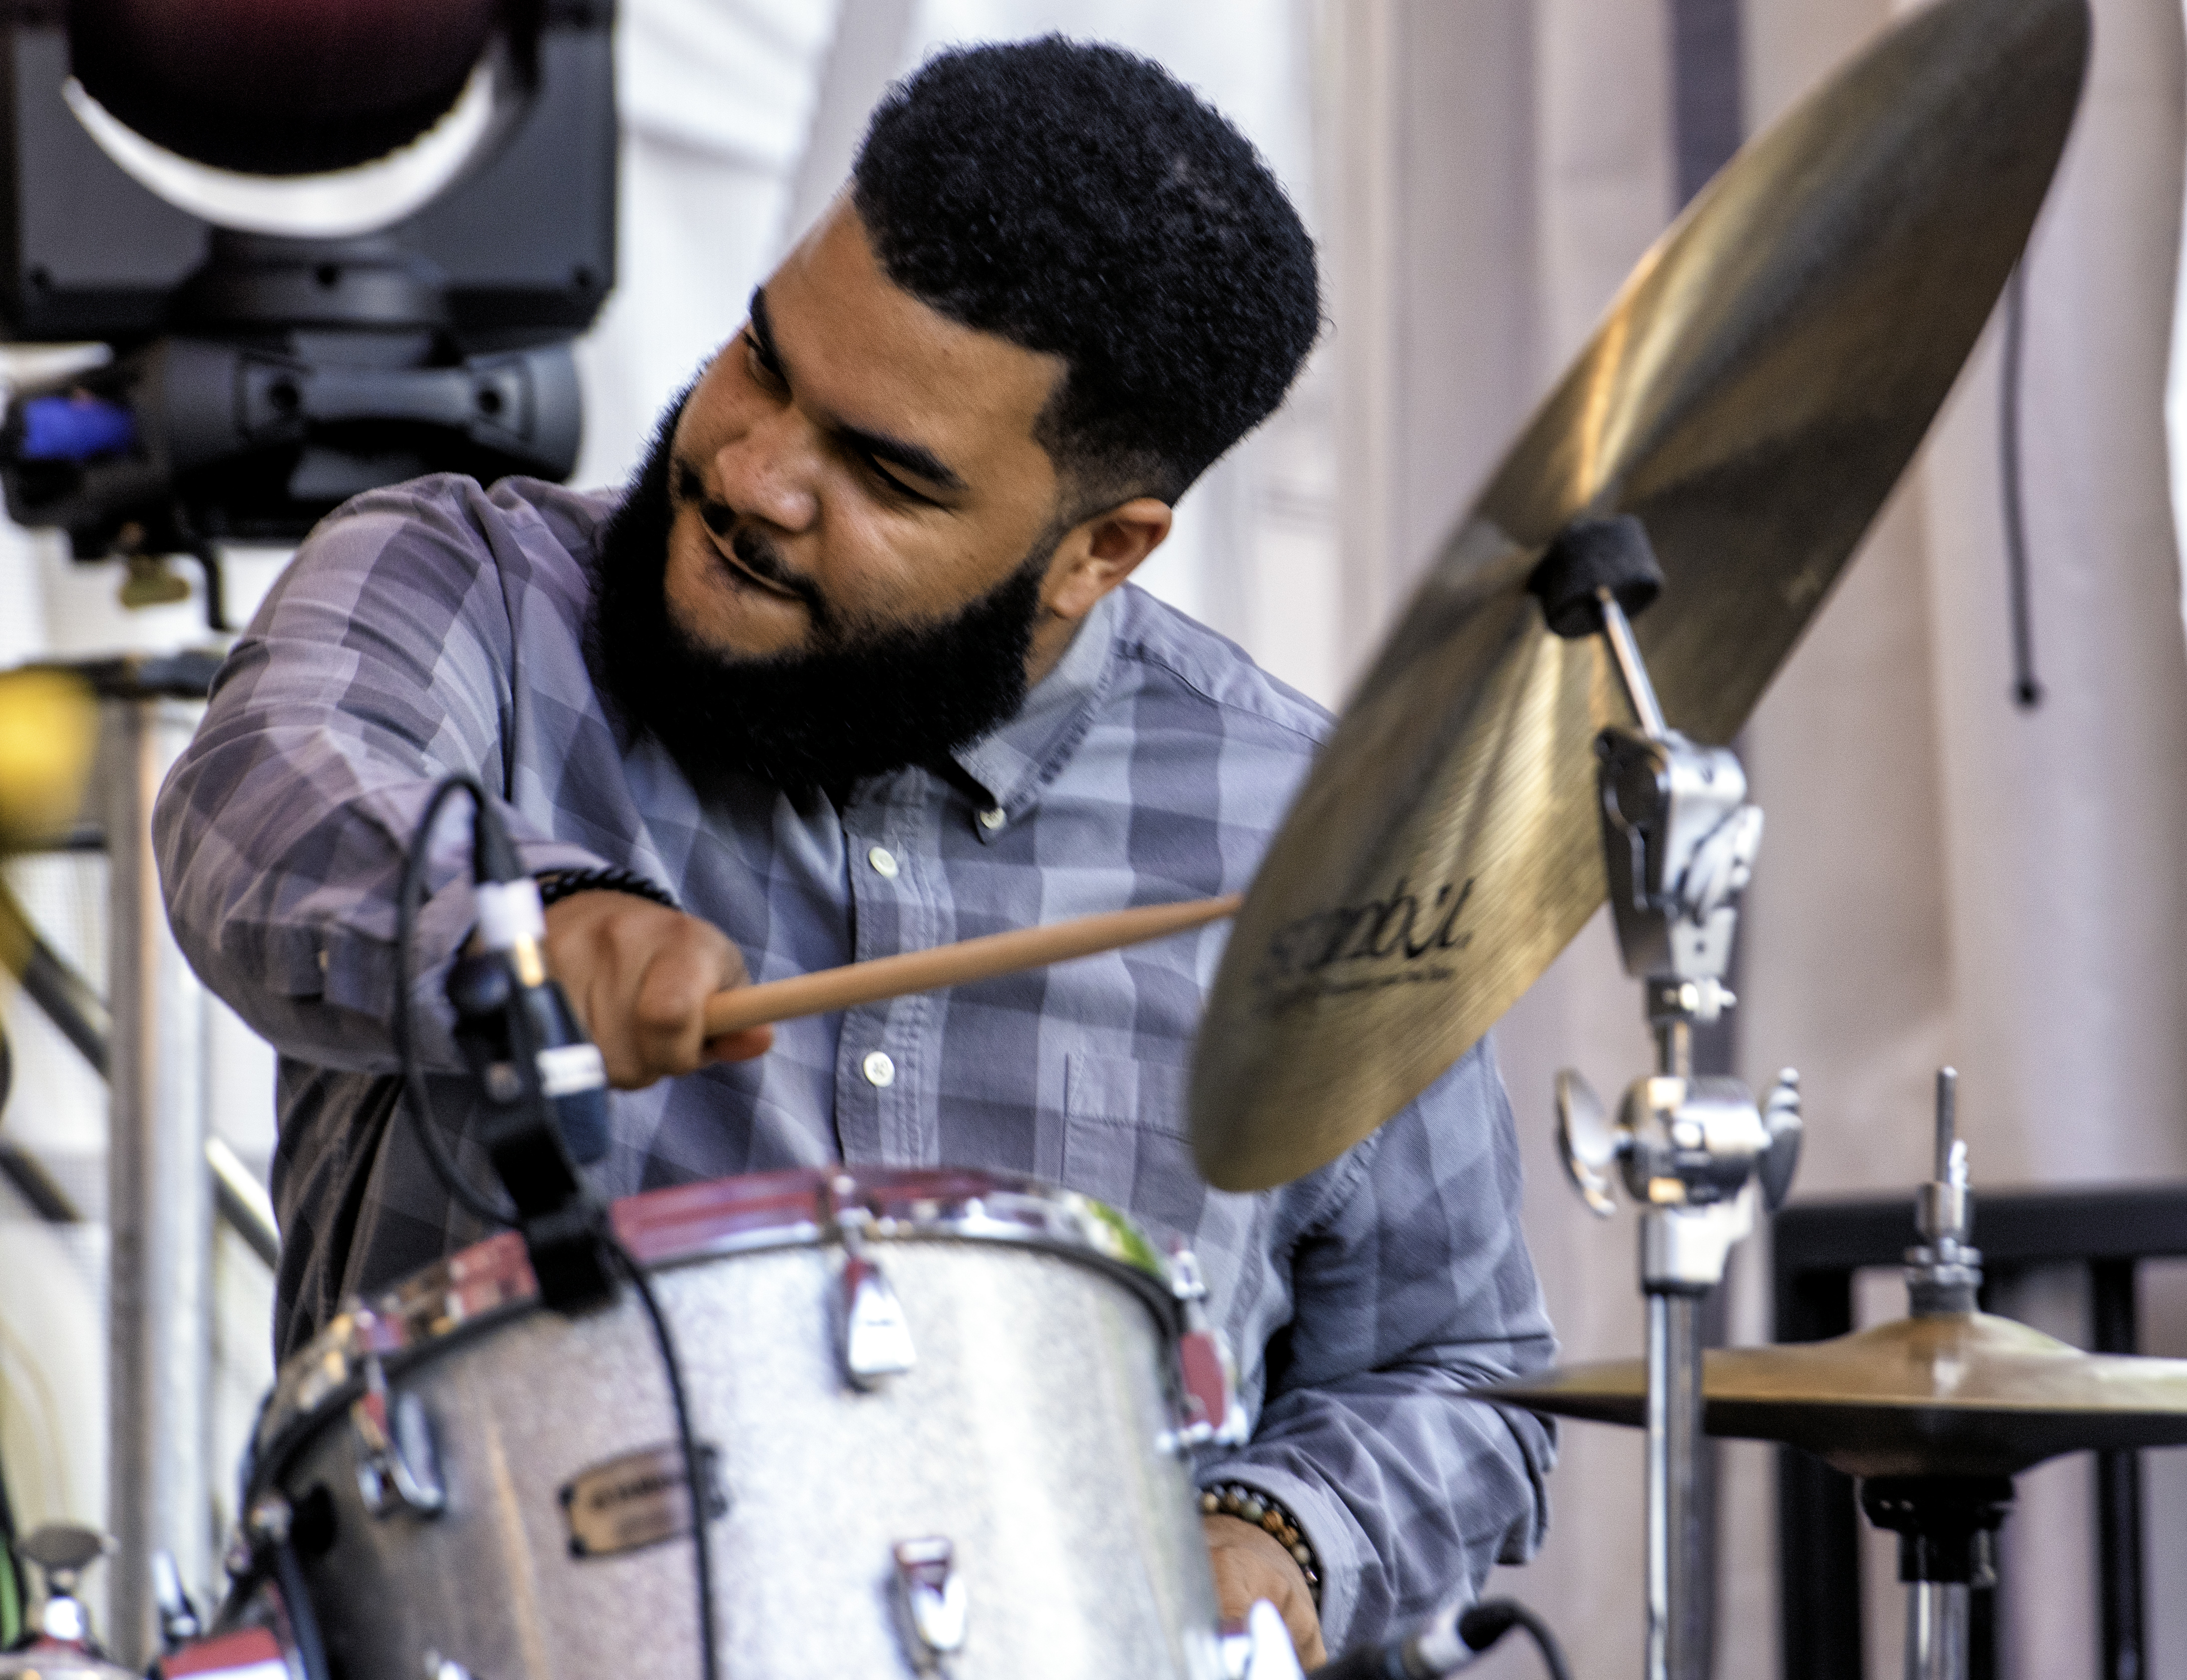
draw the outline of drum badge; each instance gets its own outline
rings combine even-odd
[[[687,1536],[691,1531],[689,1497],[681,1452],[675,1443],[626,1454],[580,1472],[559,1489],[559,1498],[570,1526],[570,1555],[580,1559],[609,1556]],[[708,1517],[715,1520],[728,1514],[728,1500],[720,1483],[717,1449],[702,1442],[698,1448],[701,1486],[706,1489]]]

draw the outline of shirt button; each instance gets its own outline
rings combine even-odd
[[[1004,811],[999,806],[979,812],[977,820],[981,827],[992,832],[1001,829],[1004,824],[1006,818]]]
[[[897,1071],[891,1058],[884,1052],[876,1050],[867,1054],[862,1063],[863,1072],[867,1080],[876,1087],[885,1087],[892,1084]]]
[[[868,858],[872,868],[885,879],[895,879],[899,873],[899,866],[893,854],[885,847],[876,846],[869,851]]]

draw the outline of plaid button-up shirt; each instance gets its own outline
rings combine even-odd
[[[174,929],[198,972],[281,1053],[274,1188],[284,1233],[276,1340],[295,1348],[349,1291],[378,1288],[479,1234],[440,1191],[406,1127],[390,1124],[396,887],[407,843],[433,783],[459,769],[497,789],[528,868],[634,868],[730,935],[758,981],[1066,917],[1234,891],[1247,885],[1329,720],[1222,638],[1129,586],[1105,600],[1013,719],[947,762],[858,783],[843,804],[745,781],[699,792],[659,745],[602,704],[583,655],[594,544],[612,500],[515,480],[491,490],[444,475],[366,496],[319,527],[222,668],[200,731],[160,799],[156,840]],[[986,982],[781,1025],[770,1054],[616,1095],[603,1192],[818,1163],[959,1166],[1026,1173],[1109,1200],[1192,1240],[1239,1362],[1253,1441],[1199,1471],[1261,1486],[1299,1518],[1324,1570],[1323,1616],[1332,1649],[1431,1608],[1537,1543],[1552,1440],[1537,1419],[1456,1397],[1462,1384],[1538,1367],[1553,1342],[1516,1220],[1520,1172],[1509,1105],[1485,1045],[1365,1142],[1306,1179],[1259,1195],[1215,1193],[1196,1176],[1185,1137],[1185,1072],[1225,933],[1220,927]],[[418,947],[437,1121],[459,1134],[469,1100],[441,993],[448,958],[472,924],[465,811],[456,801],[436,834]]]

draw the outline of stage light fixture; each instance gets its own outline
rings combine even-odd
[[[576,458],[582,408],[569,340],[593,321],[614,278],[615,138],[610,4],[577,0],[0,0],[0,331],[14,342],[105,342],[114,352],[106,366],[13,394],[0,426],[0,482],[19,523],[66,530],[78,557],[194,555],[208,566],[208,608],[219,621],[217,544],[224,540],[293,541],[350,495],[431,470],[565,477]]]
[[[241,172],[278,176],[338,171],[379,158],[416,137],[451,107],[504,22],[536,27],[536,20],[505,15],[491,0],[73,0],[66,15],[71,70],[84,90],[119,121],[155,144],[201,162]]]

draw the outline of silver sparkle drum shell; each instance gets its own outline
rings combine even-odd
[[[721,1672],[737,1680],[917,1674],[896,1596],[898,1542],[946,1538],[965,1593],[965,1638],[941,1672],[957,1680],[1082,1676],[1212,1680],[1220,1674],[1215,1602],[1194,1489],[1178,1448],[1173,1321],[1164,1312],[1155,1256],[1118,1216],[1065,1193],[971,1175],[866,1175],[857,1194],[874,1213],[864,1245],[901,1301],[917,1363],[864,1392],[846,1381],[839,1339],[841,1247],[828,1216],[829,1177],[786,1174],[630,1199],[616,1208],[626,1239],[647,1261],[677,1341],[694,1422],[727,1507],[710,1525]],[[537,1306],[520,1245],[505,1237],[436,1269],[373,1309],[359,1308],[286,1367],[261,1439],[261,1469],[296,1513],[296,1542],[333,1669],[346,1680],[433,1676],[451,1661],[475,1680],[578,1680],[698,1674],[694,1570],[688,1537],[577,1554],[570,1496],[676,1439],[664,1374],[641,1307],[632,1296],[572,1319]],[[436,1514],[368,1507],[358,1478],[366,1448],[351,1418],[363,1353],[378,1346],[391,1391],[426,1418],[447,1505]]]

